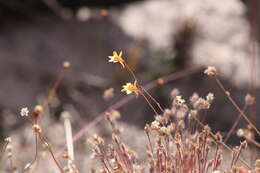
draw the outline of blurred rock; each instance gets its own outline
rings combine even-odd
[[[190,21],[194,23],[196,28],[194,42],[190,50],[186,50],[191,52],[192,62],[193,65],[215,65],[223,75],[239,86],[245,86],[251,82],[251,57],[249,49],[249,23],[246,19],[246,6],[239,0],[232,0],[220,2],[213,0],[203,1],[205,0],[189,0],[185,1],[181,0],[173,0],[155,1],[151,0],[132,4],[127,7],[118,15],[116,20],[126,33],[135,38],[148,40],[151,48],[156,50],[163,49],[172,48],[177,41],[173,38],[179,35],[179,31],[182,25]],[[256,67],[256,73],[259,74],[260,72]],[[259,81],[256,85],[260,85]]]

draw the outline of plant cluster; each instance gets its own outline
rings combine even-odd
[[[254,135],[259,136],[259,131],[244,112],[244,109],[241,110],[228,91],[224,87],[218,77],[218,70],[210,65],[203,73],[215,79],[219,87],[227,97],[231,103],[237,110],[239,114],[237,119],[227,135],[223,137],[219,132],[214,133],[209,126],[204,124],[204,120],[203,113],[207,111],[211,106],[215,98],[213,93],[210,93],[204,98],[195,93],[187,101],[183,99],[178,89],[173,89],[170,94],[172,104],[170,108],[165,109],[160,104],[140,83],[136,76],[122,56],[122,52],[118,53],[114,51],[112,56],[109,56],[109,62],[118,63],[131,74],[134,80],[123,85],[121,91],[127,94],[134,94],[143,97],[147,103],[154,112],[155,116],[154,121],[144,127],[144,132],[147,138],[146,151],[146,158],[143,160],[138,159],[138,155],[133,149],[123,142],[122,133],[116,122],[120,117],[120,113],[116,110],[112,109],[106,112],[105,116],[112,129],[112,143],[108,145],[102,137],[95,135],[86,141],[91,146],[94,158],[98,158],[101,166],[100,170],[93,168],[91,169],[92,173],[98,172],[103,173],[206,173],[210,172],[217,173],[225,172],[240,173],[260,173],[260,159],[256,161],[255,167],[251,167],[241,156],[242,151],[247,148],[248,143],[252,143],[259,148],[259,143],[255,140]],[[62,117],[66,134],[67,152],[62,154],[63,158],[67,159],[67,165],[63,166],[58,160],[52,148],[44,134],[44,130],[39,122],[42,113],[53,97],[55,93],[63,74],[62,72],[50,92],[49,97],[43,105],[37,105],[31,113],[27,107],[21,109],[20,115],[24,117],[28,117],[32,126],[32,130],[35,135],[35,155],[33,160],[24,166],[21,172],[32,172],[38,160],[40,147],[41,143],[50,154],[60,173],[78,173],[79,171],[74,161],[74,152],[73,139],[69,112],[63,112]],[[238,147],[231,148],[225,143],[236,127],[242,117],[248,124],[247,128],[239,129],[236,134],[245,139]],[[5,139],[2,152],[7,154],[9,165],[7,172],[19,172],[13,161],[12,144],[12,139],[9,137]],[[114,88],[110,88],[104,92],[104,99],[109,100],[113,95]],[[245,106],[254,104],[254,97],[248,94],[245,98]],[[229,150],[232,154],[232,160],[226,160],[223,156],[223,150]],[[69,68],[70,62],[63,62],[64,69]],[[160,78],[157,82],[159,84],[165,84],[164,78]]]

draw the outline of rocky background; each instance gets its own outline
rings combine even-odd
[[[0,99],[0,110],[1,116],[0,131],[2,138],[12,133],[19,143],[25,141],[26,146],[30,146],[27,134],[30,129],[26,120],[19,116],[20,108],[27,106],[30,110],[45,99],[61,68],[63,61],[70,61],[71,65],[62,81],[45,122],[48,129],[48,137],[60,148],[63,144],[64,137],[57,141],[59,135],[64,135],[62,123],[59,119],[60,113],[65,110],[73,112],[75,132],[90,121],[98,114],[124,96],[120,91],[121,85],[129,81],[129,75],[123,72],[119,66],[110,64],[107,61],[113,50],[122,50],[129,63],[144,84],[161,76],[187,68],[213,65],[217,67],[226,86],[242,108],[244,102],[244,98],[247,93],[253,94],[258,102],[259,91],[258,87],[260,82],[257,78],[259,72],[259,60],[260,19],[258,9],[260,5],[257,0],[246,2],[238,0],[231,0],[223,2],[212,0],[163,0],[159,1],[103,0],[85,0],[70,1],[66,0],[18,1],[0,1]],[[170,83],[151,91],[152,95],[159,99],[164,107],[171,105],[169,94],[172,88],[179,88],[185,99],[189,98],[194,91],[205,97],[208,92],[215,93],[216,99],[206,118],[206,120],[215,131],[219,130],[224,134],[231,126],[238,114],[219,90],[214,81],[204,76],[201,71],[197,73]],[[137,134],[142,133],[142,129],[145,123],[150,122],[153,118],[153,113],[142,98],[138,98],[121,108],[122,120],[127,128],[134,128]],[[252,106],[247,112],[259,127],[260,119],[257,115],[260,109],[256,106]],[[115,89],[115,97],[109,101],[105,101],[102,96],[105,89],[112,87]],[[239,140],[234,134],[230,143],[237,143]],[[102,126],[97,126],[95,130],[102,132]],[[246,125],[241,120],[241,126]],[[25,147],[24,152],[29,151]]]

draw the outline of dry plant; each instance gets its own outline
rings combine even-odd
[[[63,112],[62,117],[66,136],[67,148],[68,153],[63,153],[62,157],[67,159],[67,165],[63,166],[58,160],[40,125],[39,120],[44,109],[49,105],[64,74],[64,70],[61,71],[46,101],[43,105],[37,105],[30,115],[28,108],[21,109],[20,115],[28,118],[32,126],[32,130],[35,135],[35,152],[34,159],[26,165],[19,171],[13,161],[14,157],[12,153],[12,138],[5,138],[1,156],[6,152],[9,163],[7,172],[32,172],[38,160],[40,147],[40,144],[43,144],[51,156],[58,169],[62,173],[78,173],[79,171],[74,162],[74,147],[73,143],[81,137],[86,129],[95,125],[105,117],[112,128],[112,144],[106,144],[102,137],[95,135],[87,140],[87,143],[91,145],[95,157],[98,158],[102,168],[98,171],[94,168],[91,169],[92,172],[109,173],[201,173],[213,172],[216,173],[222,172],[243,173],[251,172],[256,173],[260,173],[260,160],[257,160],[254,169],[241,157],[242,151],[246,149],[248,142],[253,144],[259,148],[259,144],[255,139],[255,135],[259,136],[259,131],[244,112],[248,105],[254,104],[254,97],[248,94],[245,99],[245,107],[241,109],[225,88],[219,79],[216,68],[210,66],[203,72],[207,75],[214,78],[221,89],[238,112],[239,114],[233,126],[228,133],[223,141],[222,134],[212,132],[211,128],[203,123],[203,112],[209,109],[214,99],[214,94],[210,93],[204,98],[195,93],[190,97],[189,102],[183,99],[178,89],[173,89],[170,95],[172,102],[171,108],[164,109],[160,104],[148,91],[152,87],[165,84],[167,82],[176,78],[176,76],[167,76],[159,79],[147,86],[142,86],[134,73],[122,57],[122,52],[118,53],[114,51],[112,56],[109,56],[109,62],[118,63],[132,75],[134,83],[129,82],[124,85],[121,91],[130,94],[134,93],[137,97],[142,96],[155,114],[155,120],[143,128],[147,138],[146,150],[147,156],[144,160],[139,160],[136,152],[123,142],[122,135],[120,129],[117,125],[116,120],[120,118],[120,113],[115,110],[129,101],[132,97],[115,104],[102,113],[94,120],[80,131],[73,138],[69,112]],[[234,148],[229,147],[225,142],[234,131],[242,116],[248,124],[247,128],[237,130],[237,135],[246,139],[240,145]],[[232,160],[226,160],[222,154],[224,149],[232,152]],[[113,89],[108,89],[104,95],[104,99],[109,100],[113,95]],[[64,69],[70,66],[70,62],[63,62]],[[229,167],[222,171],[222,164],[226,165],[229,161]],[[244,166],[237,166],[242,164]]]

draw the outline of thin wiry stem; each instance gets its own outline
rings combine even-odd
[[[150,95],[152,94],[149,94],[149,93],[143,86],[138,83],[138,84],[143,91],[153,100],[151,101],[154,101],[163,114],[164,111],[160,104],[159,103],[155,98]],[[128,65],[129,64],[125,63],[124,64],[128,70],[135,80],[136,81],[138,82],[137,78],[133,71]]]
[[[242,116],[243,115],[239,114],[236,119],[230,130],[228,132],[224,140],[225,144],[226,143],[233,132],[237,126]],[[245,105],[242,110],[244,113],[246,111],[247,105]]]
[[[258,51],[257,36],[258,32],[257,17],[259,4],[258,0],[252,0],[251,2],[250,0],[249,6],[251,6],[251,10],[249,11],[250,29],[250,33],[249,37],[250,41],[249,44],[250,60],[251,60],[249,69],[251,74],[250,84],[250,88],[251,92],[254,96],[256,95],[256,91],[257,77],[258,79],[257,72],[257,61]],[[251,117],[255,119],[256,117],[256,104],[255,104],[250,108],[252,108],[252,112]]]
[[[29,163],[29,167],[30,167],[36,163],[38,156],[38,149],[39,151],[38,146],[38,134],[39,133],[35,132],[35,155],[33,160]],[[27,169],[23,169],[22,172],[23,173],[27,171]]]
[[[232,97],[231,97],[229,93],[224,87],[220,80],[215,76],[215,79],[218,85],[227,97],[232,104],[242,116],[249,124],[256,132],[258,135],[259,137],[260,133],[259,131],[256,127],[249,119],[239,107]]]
[[[34,131],[35,135],[35,155],[33,160],[29,163],[29,167],[30,167],[37,161],[38,155],[38,149],[39,151],[38,146],[38,132]],[[38,120],[37,117],[34,121],[34,122],[31,123],[36,124],[37,124]],[[23,173],[27,171],[26,169],[23,169],[22,172]]]
[[[1,152],[1,158],[3,156],[9,143],[8,141],[6,142],[5,142]]]
[[[51,148],[49,143],[48,142],[45,138],[41,133],[39,133],[39,137],[40,139],[43,143],[44,145],[45,143],[46,147],[50,153],[55,163],[59,169],[61,173],[64,173],[63,169],[58,161],[55,156],[53,150],[52,152],[52,148]]]
[[[112,110],[118,109],[126,104],[130,101],[134,99],[134,95],[130,95],[123,98],[114,104],[109,107],[98,115],[97,114],[96,118],[79,130],[73,137],[73,142],[74,142],[78,141],[81,137],[85,135],[86,132],[97,124],[102,120],[103,120],[106,115],[106,113]],[[175,80],[192,74],[202,71],[203,68],[199,67],[197,68],[193,68],[185,69],[181,71],[177,72],[171,74],[160,78],[151,82],[144,86],[145,90],[149,90],[155,87]],[[66,145],[65,145],[58,151],[58,155],[59,155],[66,149]],[[165,81],[162,83],[157,82],[160,80],[161,81]]]
[[[260,143],[259,143],[255,140],[251,138],[249,138],[245,136],[245,139],[256,146],[256,147],[260,148]]]
[[[150,137],[149,132],[146,132],[147,137],[149,142],[149,145],[153,156],[153,149]]]
[[[57,78],[54,83],[50,91],[47,99],[43,104],[43,110],[48,106],[53,98],[56,94],[57,89],[59,86],[64,76],[64,69],[62,69],[58,74]]]
[[[161,111],[163,114],[164,112],[164,110],[156,99],[149,94],[149,93],[144,87],[140,86],[143,91],[153,100]]]
[[[225,148],[231,152],[234,152],[232,148],[231,148],[223,142],[221,141],[220,140],[220,144],[224,146]],[[240,157],[239,156],[239,160],[246,166],[250,169],[251,169],[247,162],[243,159]],[[200,120],[195,117],[194,119],[197,121],[202,128],[206,126],[200,121]],[[215,135],[211,132],[208,133],[213,137],[214,140],[213,141],[216,145],[217,143],[215,140]]]
[[[140,91],[139,92],[144,98],[148,104],[152,109],[156,115],[160,115],[159,114],[152,105],[145,95]]]
[[[129,64],[125,63],[124,64],[129,72],[130,72],[134,79],[134,80],[138,81],[137,78],[132,70],[128,65]]]

